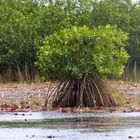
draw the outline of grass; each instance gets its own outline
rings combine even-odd
[[[126,104],[127,100],[127,99],[124,95],[124,94],[118,91],[114,92],[113,91],[113,95],[116,101],[118,107],[119,106],[124,106]]]
[[[39,73],[40,72],[36,72],[34,75],[34,76],[31,77],[30,75],[26,76],[25,75],[24,71],[23,73],[22,71],[20,75],[18,72],[15,72],[13,77],[13,73],[11,73],[10,74],[6,72],[7,73],[1,74],[0,75],[0,83],[16,83],[14,82],[20,83],[24,83],[25,82],[30,83],[34,82],[32,83],[41,83],[43,81]]]

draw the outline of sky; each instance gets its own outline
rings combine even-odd
[[[133,2],[137,2],[139,0],[132,0]]]

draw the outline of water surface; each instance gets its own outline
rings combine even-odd
[[[0,113],[0,140],[27,140],[31,139],[36,140],[44,140],[48,139],[63,140],[103,140],[123,140],[128,139],[129,136],[133,136],[136,139],[140,139],[140,113],[85,113],[64,113],[48,112],[50,113],[45,112],[41,112],[39,113],[16,113],[18,114],[12,113]]]

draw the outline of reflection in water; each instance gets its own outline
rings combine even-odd
[[[1,113],[0,116],[0,140],[29,140],[27,139],[41,140],[48,139],[49,136],[54,136],[56,140],[76,140],[74,139],[81,140],[88,140],[86,139],[93,140],[91,139],[98,140],[102,139],[107,140],[113,140],[111,139],[118,140],[124,140],[129,138],[127,137],[132,135],[132,136],[136,137],[140,135],[140,113],[85,113],[80,113],[82,114],[76,113],[73,114],[71,113],[19,113],[16,115],[13,113]],[[24,120],[26,119],[27,121]]]

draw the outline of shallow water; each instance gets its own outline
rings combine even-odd
[[[0,113],[0,140],[27,140],[31,139],[36,140],[43,140],[50,139],[49,137],[54,137],[51,139],[59,140],[104,140],[123,140],[128,139],[129,136],[133,136],[136,139],[140,139],[140,113],[85,113],[65,113],[45,112],[42,112],[38,113],[16,113],[18,114],[12,113]]]

